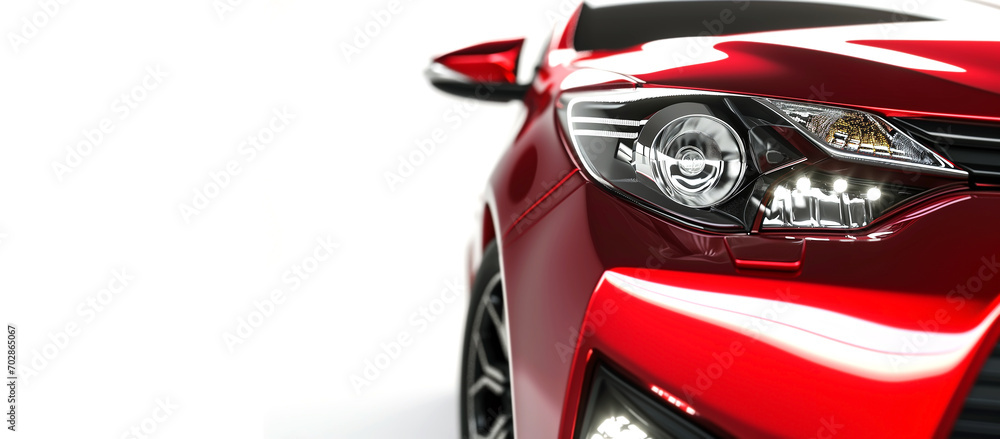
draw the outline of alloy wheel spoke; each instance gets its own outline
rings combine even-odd
[[[498,336],[504,356],[508,358],[508,348],[506,324],[500,313],[495,309],[495,305],[492,301],[488,301],[486,305],[486,310],[489,315]]]
[[[513,439],[514,435],[510,404],[511,388],[507,329],[503,304],[502,287],[499,283],[500,276],[496,275],[488,284],[476,306],[473,320],[469,322],[471,329],[466,361],[466,379],[465,388],[468,407],[466,414],[469,424],[469,437],[473,439]]]
[[[484,376],[488,377],[495,382],[504,385],[507,383],[507,377],[504,371],[496,367],[490,363],[486,354],[485,349],[481,342],[476,346],[478,360],[483,372]]]
[[[485,375],[477,379],[469,389],[469,395],[475,395],[485,388],[495,395],[502,395],[506,393],[506,390],[503,384],[492,379],[491,377]]]
[[[507,415],[502,415],[494,420],[490,430],[485,439],[502,439],[507,437],[509,433],[509,428],[508,424],[509,416]]]

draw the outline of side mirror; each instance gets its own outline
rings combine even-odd
[[[463,97],[489,101],[504,102],[523,99],[530,86],[517,84],[517,71],[524,38],[479,44],[443,55],[434,59],[426,74],[432,85],[445,92]]]

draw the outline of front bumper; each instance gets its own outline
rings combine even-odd
[[[703,429],[717,436],[756,437],[946,437],[983,360],[996,341],[1000,277],[996,261],[1000,248],[1000,193],[967,191],[942,194],[912,206],[878,229],[859,236],[830,234],[765,238],[800,243],[802,256],[790,272],[788,264],[739,264],[725,236],[701,233],[674,225],[625,203],[577,177],[572,192],[554,203],[529,229],[505,240],[503,254],[510,323],[517,431],[523,438],[554,430],[552,417],[557,416],[559,437],[575,437],[588,377],[601,357],[624,372],[632,382]]]
[[[608,270],[592,298],[575,360],[590,367],[596,352],[627,369],[644,388],[676,406],[693,421],[720,434],[747,437],[934,437],[959,391],[977,351],[1000,312],[995,305],[973,315],[958,317],[955,306],[911,299],[908,295],[894,292],[851,290],[780,280],[743,278],[664,271]],[[918,308],[929,317],[908,327],[892,326],[813,306],[826,297],[859,298],[862,294],[872,297],[858,304],[877,305],[885,311]],[[583,376],[575,376],[571,388],[583,388]]]

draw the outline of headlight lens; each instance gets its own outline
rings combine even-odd
[[[886,183],[856,179],[851,179],[819,172],[814,172],[807,175],[775,184],[772,194],[764,212],[762,227],[767,228],[836,228],[847,229],[865,227],[887,210],[901,201],[920,193],[918,189],[899,186],[883,194],[882,188]]]
[[[608,189],[633,202],[691,226],[718,231],[752,231],[756,224],[765,229],[798,228],[863,228],[912,197],[944,185],[968,182],[968,174],[875,115],[848,109],[727,94],[660,88],[645,89],[565,93],[559,111],[560,119],[588,176]]]
[[[702,115],[688,115],[673,120],[659,132],[653,143],[653,166],[656,172],[655,182],[660,185],[665,194],[678,203],[691,207],[702,208],[716,205],[730,197],[740,180],[745,168],[743,144],[733,129],[723,121],[713,117]]]
[[[923,167],[940,171],[958,171],[953,164],[900,131],[878,116],[858,111],[840,108],[770,99],[759,99],[772,106],[806,133],[814,137],[832,155],[847,159],[873,162],[884,165]]]

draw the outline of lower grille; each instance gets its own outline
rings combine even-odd
[[[941,154],[956,164],[970,171],[974,183],[1000,183],[1000,125],[970,122],[958,122],[934,119],[896,119],[900,127],[919,140],[931,145]]]
[[[951,438],[1000,438],[1000,342],[994,348],[982,369],[965,403],[953,430]]]

